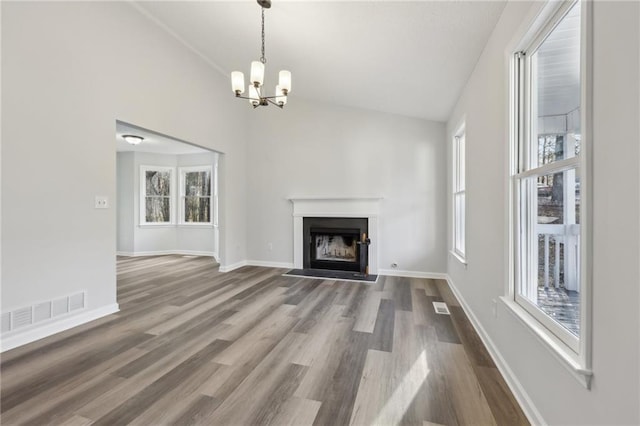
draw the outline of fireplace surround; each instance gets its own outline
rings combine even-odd
[[[293,197],[289,198],[293,206],[293,226],[294,268],[299,269],[305,268],[304,263],[304,218],[353,218],[366,219],[367,223],[368,237],[371,241],[368,252],[368,258],[369,274],[377,274],[378,266],[378,249],[380,242],[378,238],[378,222],[382,197],[359,197]]]

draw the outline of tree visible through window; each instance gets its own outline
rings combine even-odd
[[[186,168],[181,168],[182,214],[182,223],[191,223],[208,224],[212,223],[211,217],[212,209],[212,168],[208,167]]]
[[[172,183],[172,174],[173,170],[170,168],[160,168],[142,167],[141,177],[143,180],[144,205],[140,211],[144,212],[142,223],[153,224],[151,223],[162,224],[168,224],[172,222],[171,211]]]

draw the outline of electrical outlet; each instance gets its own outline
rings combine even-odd
[[[492,311],[494,318],[498,318],[497,301],[497,299],[492,299]]]
[[[269,251],[272,251],[273,249],[273,243],[269,242],[267,245]]]
[[[95,208],[98,209],[105,209],[109,208],[108,197],[106,196],[96,196],[95,199]]]

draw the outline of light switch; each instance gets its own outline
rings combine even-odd
[[[95,208],[98,209],[107,209],[109,206],[108,201],[108,197],[106,196],[96,196],[95,199]]]

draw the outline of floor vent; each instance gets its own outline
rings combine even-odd
[[[446,303],[442,302],[433,302],[434,309],[437,314],[450,315],[450,313]]]
[[[1,329],[2,333],[8,332],[42,322],[44,322],[56,317],[78,310],[84,309],[86,305],[86,292],[81,292],[72,295],[57,299],[38,303],[25,307],[2,313],[1,320]]]

